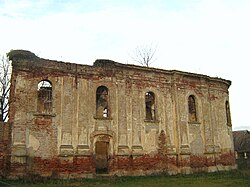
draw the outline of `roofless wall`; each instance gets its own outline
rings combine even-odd
[[[28,51],[14,50],[9,53],[9,57],[12,62],[13,67],[11,91],[10,122],[12,130],[12,139],[10,143],[10,166],[5,173],[10,177],[24,177],[31,173],[43,176],[70,177],[76,178],[83,177],[92,177],[101,173],[105,173],[109,175],[142,175],[166,172],[170,174],[185,173],[190,173],[198,171],[209,171],[226,170],[235,168],[235,164],[228,91],[231,82],[223,79],[185,72],[173,70],[172,71],[118,63],[110,60],[96,60],[92,66],[68,63],[42,59]]]

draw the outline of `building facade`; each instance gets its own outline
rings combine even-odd
[[[234,148],[235,150],[236,158],[236,162],[239,169],[250,169],[250,132],[247,130],[241,130],[237,131],[233,131]]]
[[[50,176],[65,178],[93,177],[101,172],[110,175],[144,175],[162,173],[176,174],[181,173],[191,173],[199,171],[205,171],[210,172],[235,168],[235,162],[229,102],[229,91],[230,81],[198,74],[183,72],[174,70],[172,71],[118,63],[108,60],[96,60],[92,66],[54,61],[40,58],[28,51],[14,50],[9,53],[9,58],[12,62],[11,99],[9,124],[11,131],[8,150],[2,164],[2,173],[10,177],[24,177],[28,175]]]

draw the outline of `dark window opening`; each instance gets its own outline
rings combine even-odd
[[[49,81],[45,80],[41,81],[40,81],[38,85],[38,112],[44,113],[48,113],[52,112],[52,85]]]
[[[101,86],[97,88],[96,95],[96,113],[97,117],[102,117],[106,118],[109,117],[110,114],[109,113],[108,92],[108,88],[104,86]]]
[[[196,122],[197,120],[197,116],[196,107],[195,98],[192,94],[190,97],[189,95],[188,102],[189,116],[189,121],[192,122]]]
[[[145,96],[145,100],[146,112],[146,120],[150,120],[151,121],[156,120],[155,113],[155,97],[153,92],[147,92]]]
[[[231,119],[230,108],[229,103],[227,100],[225,105],[226,109],[226,113],[227,125],[230,126],[231,126]]]

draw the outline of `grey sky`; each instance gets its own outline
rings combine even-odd
[[[131,1],[121,0],[85,0],[81,1],[45,0],[41,1],[23,0],[0,0],[0,54],[4,54],[12,49],[24,49],[32,51],[40,57],[83,64],[91,64],[98,58],[108,58],[123,63],[134,63],[129,55],[136,46],[144,44],[150,44],[157,45],[156,60],[152,66],[165,69],[175,69],[213,76],[231,80],[233,84],[230,88],[230,101],[233,125],[234,129],[250,129],[250,120],[248,119],[250,102],[247,98],[250,94],[250,86],[248,82],[248,63],[250,59],[250,26],[249,22],[250,14],[250,0],[244,0],[135,0]]]

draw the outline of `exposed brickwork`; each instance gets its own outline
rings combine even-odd
[[[207,156],[206,159],[206,166],[216,166],[216,160],[214,156]]]
[[[178,162],[178,166],[181,167],[190,167],[191,165],[190,155],[186,156],[188,155],[183,155],[185,156],[181,155],[180,158],[180,160]]]
[[[52,123],[52,119],[48,117],[47,118],[45,117],[37,117],[36,119],[35,117],[34,124],[39,126],[39,129],[44,129],[50,127],[50,126]]]
[[[133,160],[133,169],[149,170],[153,170],[159,168],[160,166],[161,160],[161,156],[157,155],[152,156],[148,155],[142,155],[144,156],[135,157]]]
[[[176,170],[177,167],[178,169],[178,157],[174,156],[170,156],[168,155],[166,160],[167,162],[167,169],[171,170],[169,171]]]
[[[117,169],[120,170],[132,170],[133,168],[133,160],[132,156],[117,156],[116,159],[113,170]]]
[[[199,168],[203,167],[208,166],[210,165],[207,165],[206,158],[207,157],[201,156],[191,155],[190,160],[190,166],[193,168]]]
[[[9,165],[9,161],[10,157],[9,156],[10,150],[11,132],[11,127],[9,123],[5,123],[1,122],[0,125],[0,176],[2,175],[6,175]]]
[[[13,69],[11,84],[11,99],[9,123],[10,128],[4,136],[5,141],[0,142],[0,175],[13,178],[17,177],[40,176],[63,178],[94,177],[97,171],[117,175],[141,175],[165,172],[170,174],[195,172],[200,171],[215,171],[214,166],[220,166],[220,170],[231,168],[235,168],[231,127],[225,114],[230,114],[224,103],[229,102],[228,88],[232,82],[223,79],[173,70],[165,70],[139,66],[122,64],[108,60],[97,60],[92,66],[59,62],[40,58],[27,51],[12,51],[9,56],[12,61]],[[38,84],[44,81],[48,82],[50,87],[45,86],[39,91]],[[190,114],[188,98],[192,98],[192,116]],[[102,90],[101,94],[97,91]]]
[[[26,175],[27,174],[26,171],[26,163],[23,163],[11,162],[11,166],[10,164],[9,170],[7,174],[7,177],[14,178],[18,178]]]
[[[231,152],[227,153],[225,153],[220,155],[219,159],[217,160],[217,164],[220,164],[226,166],[231,165],[235,165],[235,154]]]
[[[57,177],[61,176],[78,175],[92,173],[94,172],[94,167],[93,158],[90,156],[84,157],[80,156],[80,157],[75,156],[69,160],[66,158],[60,157],[62,158],[43,159],[39,157],[31,158],[27,159],[27,163],[22,164],[18,163],[13,163],[11,164],[10,173],[10,177],[11,175],[14,179],[15,177],[16,176],[22,176],[23,174],[30,175],[39,175],[45,177]]]

